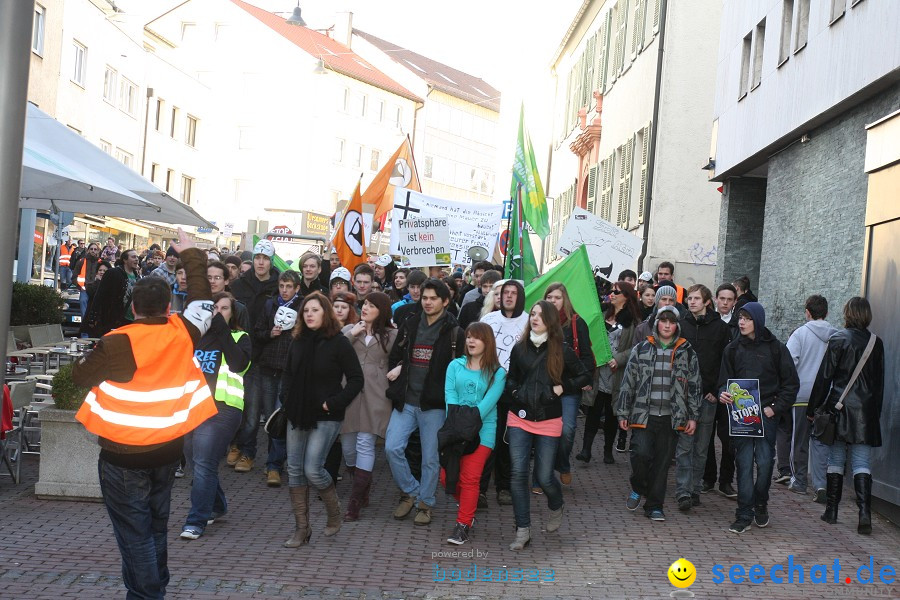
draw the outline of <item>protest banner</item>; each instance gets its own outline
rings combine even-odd
[[[479,203],[455,201],[432,197],[413,191],[397,187],[395,191],[391,220],[390,254],[399,255],[400,235],[396,225],[399,221],[408,219],[445,218],[449,226],[449,246],[450,262],[454,264],[467,265],[472,263],[467,251],[474,246],[485,247],[491,254],[495,246],[500,225],[503,203]]]
[[[755,379],[729,379],[725,390],[731,395],[732,403],[729,409],[729,435],[736,437],[763,437],[764,435],[759,389],[759,381]]]
[[[437,265],[450,266],[450,257],[449,224],[447,218],[425,218],[417,219],[413,218],[396,220],[392,222],[392,232],[395,227],[399,238],[397,252],[401,257],[401,266],[406,267],[424,267]]]
[[[623,269],[634,269],[641,251],[643,242],[641,238],[635,236],[620,228],[581,208],[576,207],[560,238],[557,251],[566,257],[581,246],[586,248],[594,275],[612,281]]]

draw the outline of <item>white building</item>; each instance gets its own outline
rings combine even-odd
[[[700,169],[707,163],[710,136],[707,129],[713,105],[715,61],[720,3],[701,0],[682,0],[678,2],[639,0],[584,0],[551,62],[556,89],[551,167],[545,184],[552,199],[551,232],[545,247],[545,258],[551,262],[560,258],[556,253],[557,241],[575,205],[586,209],[644,239],[644,254],[635,261],[634,269],[653,270],[663,259],[676,263],[675,281],[685,286],[698,282],[713,285],[716,260],[719,195]]]

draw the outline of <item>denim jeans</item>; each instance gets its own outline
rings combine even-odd
[[[849,457],[851,469],[854,476],[861,474],[871,474],[870,463],[871,446],[864,444],[849,444],[840,440],[836,440],[830,447],[827,462],[827,472],[843,474],[848,456],[848,446],[849,448]]]
[[[193,478],[191,490],[191,507],[184,525],[199,529],[202,533],[213,513],[224,514],[227,510],[227,502],[219,481],[218,469],[229,444],[241,422],[241,410],[217,401],[216,406],[219,412],[208,419],[186,436],[185,455],[189,457],[193,471]]]
[[[814,437],[809,436],[809,484],[816,490],[827,488],[826,479],[827,464],[830,451],[830,446],[823,443]]]
[[[790,463],[792,475],[791,484],[800,490],[805,490],[807,486],[807,477],[809,457],[810,423],[806,416],[807,406],[796,406],[792,408],[793,416],[793,423],[791,445]]]
[[[387,429],[385,443],[385,451],[393,477],[400,490],[430,507],[434,507],[436,503],[435,493],[439,479],[440,467],[437,434],[445,420],[445,409],[422,410],[418,407],[405,404],[402,413],[394,408]],[[419,431],[422,452],[421,467],[421,482],[415,479],[410,470],[410,466],[404,454],[409,437],[415,430]]]
[[[737,477],[738,505],[735,516],[739,520],[753,520],[755,506],[767,506],[773,471],[777,424],[776,420],[761,414],[765,437],[733,437]],[[756,466],[756,478],[754,482],[754,462]]]
[[[277,408],[281,405],[280,396],[282,375],[280,371],[275,371],[261,367],[259,376],[260,390],[262,401],[263,413],[267,418]],[[286,441],[275,439],[268,436],[268,453],[266,470],[282,471],[286,457]]]
[[[79,297],[80,313],[83,319],[86,314],[88,306],[89,299],[88,295],[86,291],[83,290],[79,292]]]
[[[676,462],[676,500],[700,493],[702,478],[706,464],[706,458],[709,446],[708,441],[712,434],[718,402],[712,403],[702,398],[699,417],[694,435],[687,435],[679,431],[675,454]]]
[[[161,467],[142,469],[122,468],[99,458],[98,469],[102,497],[109,515],[122,559],[122,575],[127,590],[126,599],[130,600],[163,599],[169,579],[167,563],[167,529],[174,474],[179,461]]]
[[[71,282],[72,278],[72,270],[68,267],[62,265],[59,269],[59,280],[62,285],[64,290]]]
[[[372,433],[358,432],[340,434],[341,440],[342,452],[345,464],[349,467],[356,467],[368,471],[374,471],[376,434]]]
[[[718,469],[718,480],[721,485],[733,483],[735,465],[734,450],[728,427],[729,414],[727,406],[720,403],[717,408],[714,423],[714,434],[710,433],[705,472],[702,478],[711,486],[717,481],[717,466],[715,446],[715,438],[718,437],[722,448],[720,465]]]
[[[564,505],[561,485],[553,473],[560,438],[533,434],[518,427],[507,427],[507,435],[509,443],[511,464],[511,491],[516,527],[521,528],[530,527],[530,512],[529,467],[532,448],[534,451],[536,481],[546,496],[550,510],[558,510]]]
[[[560,473],[571,473],[570,457],[575,438],[578,410],[580,403],[581,395],[565,395],[561,397],[563,426],[562,433],[559,442],[555,464],[555,469]]]
[[[631,429],[630,457],[632,470],[631,481],[632,490],[645,497],[644,506],[645,514],[656,509],[662,510],[666,492],[668,470],[672,457],[676,439],[676,432],[672,427],[671,416],[648,416],[647,426],[643,428],[636,427]]]
[[[263,409],[262,380],[260,376],[260,367],[252,365],[244,375],[244,404],[242,422],[239,430],[235,437],[234,442],[239,449],[241,454],[253,459],[256,455],[257,449],[257,435],[261,413]]]
[[[288,484],[292,487],[311,485],[317,489],[322,490],[328,488],[334,481],[324,467],[326,458],[339,434],[342,423],[338,421],[318,421],[314,430],[302,430],[294,427],[288,422],[286,441]]]

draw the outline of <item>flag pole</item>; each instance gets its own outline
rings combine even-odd
[[[510,210],[508,215],[507,224],[507,234],[506,247],[504,261],[504,271],[508,270],[508,268],[510,257],[510,247],[512,235],[511,232],[511,220],[513,208],[513,200],[514,199],[510,198]]]

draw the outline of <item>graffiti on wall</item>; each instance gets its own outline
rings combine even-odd
[[[696,242],[688,249],[688,253],[692,262],[695,266],[706,265],[716,266],[717,262],[717,246],[713,245],[710,249],[706,249],[700,242]]]

